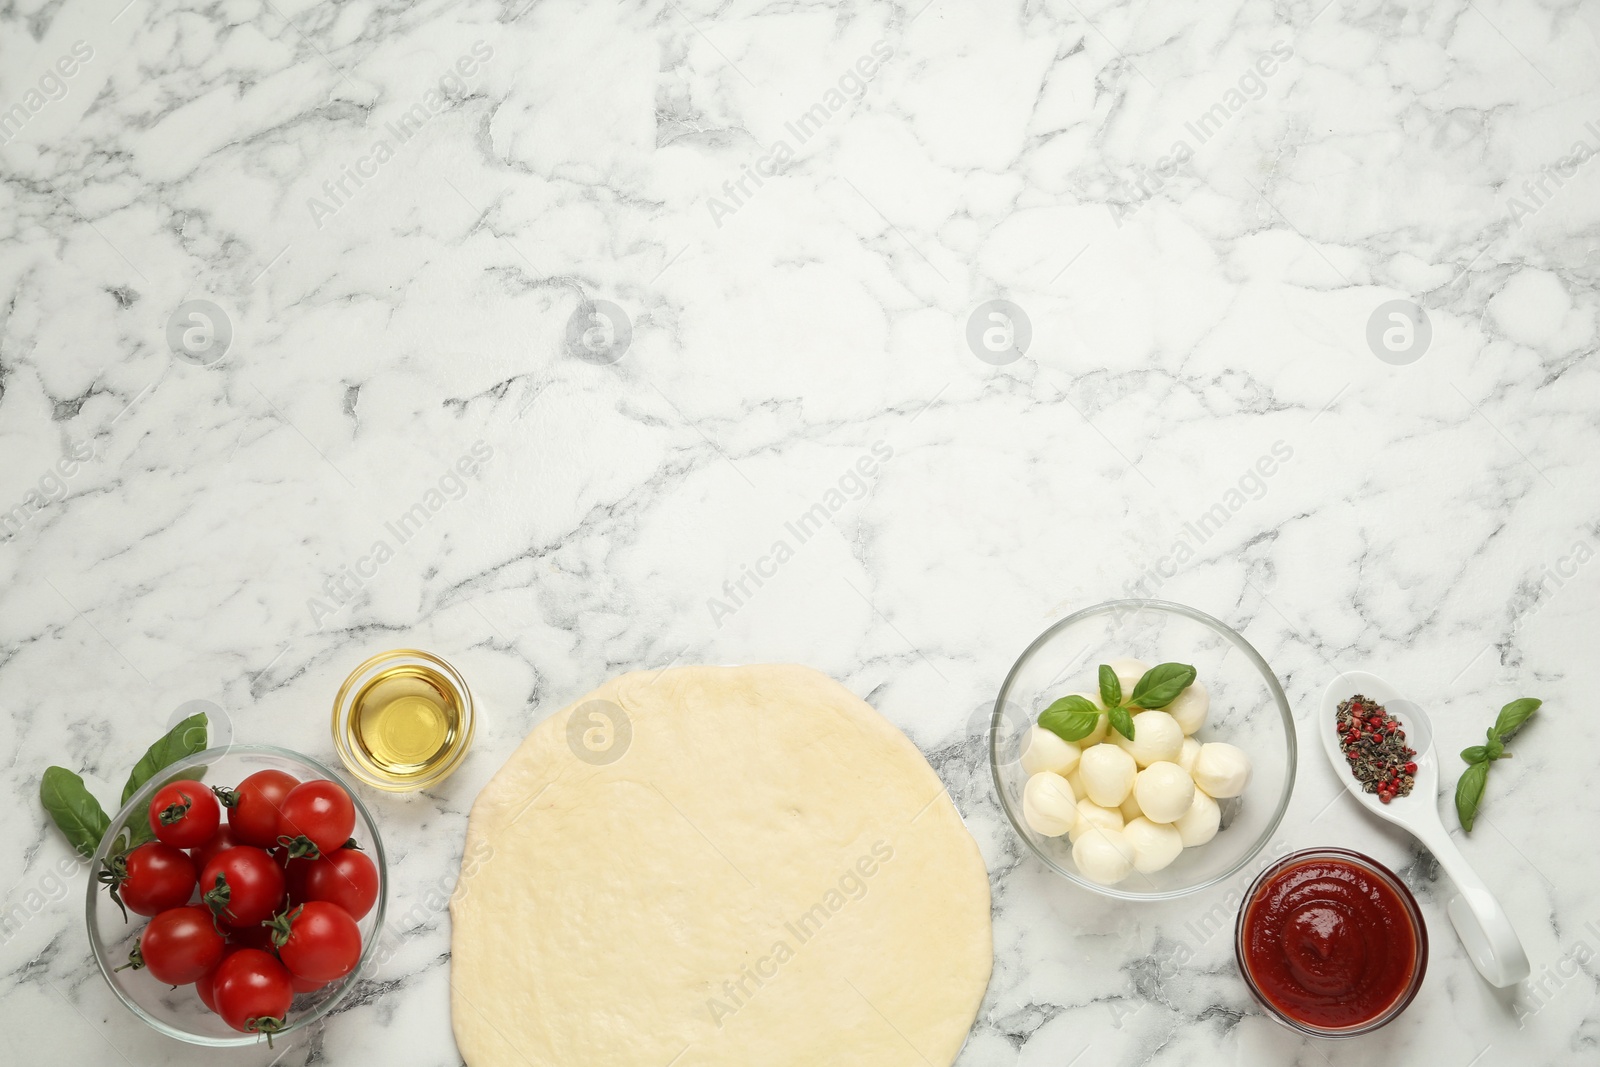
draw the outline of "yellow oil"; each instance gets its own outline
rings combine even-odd
[[[454,689],[442,675],[426,666],[406,664],[383,671],[371,679],[354,697],[351,716],[351,734],[355,745],[375,770],[400,785],[411,779],[427,777],[434,768],[451,757],[461,725],[462,711]]]

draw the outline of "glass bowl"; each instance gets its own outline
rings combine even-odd
[[[1428,962],[1428,941],[1425,922],[1414,896],[1393,872],[1372,858],[1350,850],[1334,848],[1314,848],[1294,852],[1266,868],[1251,885],[1240,906],[1235,933],[1236,963],[1251,993],[1269,1016],[1290,1029],[1309,1036],[1327,1038],[1353,1037],[1372,1032],[1390,1022],[1409,1006],[1422,985]],[[1297,1020],[1275,1005],[1259,986],[1248,964],[1245,950],[1247,918],[1251,906],[1273,878],[1293,866],[1320,860],[1333,860],[1359,867],[1390,887],[1402,903],[1411,924],[1415,947],[1411,978],[1393,1003],[1368,1020],[1344,1027],[1323,1027]]]
[[[331,779],[349,791],[357,817],[353,836],[372,859],[378,872],[378,895],[374,907],[357,923],[363,938],[362,959],[349,975],[318,990],[296,996],[284,1027],[273,1038],[283,1037],[329,1014],[347,995],[367,967],[384,920],[387,891],[387,868],[382,842],[373,819],[347,778],[309,757],[275,746],[237,744],[203,751],[169,765],[147,783],[116,813],[91,863],[86,909],[87,932],[98,967],[115,994],[134,1014],[158,1032],[188,1043],[213,1047],[251,1046],[263,1040],[263,1035],[241,1033],[230,1028],[220,1016],[206,1009],[192,986],[169,987],[142,969],[115,970],[127,962],[147,919],[130,911],[126,920],[97,880],[125,827],[134,818],[145,819],[150,799],[164,783],[192,777],[212,785],[234,785],[257,770],[278,769],[303,780]]]
[[[1297,763],[1296,735],[1291,709],[1275,675],[1260,654],[1236,631],[1199,610],[1166,601],[1132,599],[1107,602],[1072,614],[1048,628],[1024,650],[1003,683],[991,717],[990,762],[997,792],[1008,819],[1031,851],[1051,869],[1093,893],[1124,900],[1167,900],[1190,894],[1223,881],[1249,863],[1270,840],[1290,801]],[[1208,844],[1185,849],[1167,868],[1148,874],[1135,871],[1114,886],[1096,883],[1078,872],[1067,836],[1048,838],[1029,828],[1022,815],[1022,792],[1028,776],[1019,762],[1030,728],[1047,705],[1072,692],[1097,692],[1097,665],[1128,656],[1153,665],[1164,662],[1192,663],[1210,696],[1210,715],[1195,736],[1200,742],[1223,741],[1243,749],[1252,761],[1252,777],[1241,797],[1222,801],[1222,828]]]
[[[333,704],[332,730],[335,746],[345,767],[365,784],[390,792],[412,792],[433,786],[452,774],[464,761],[472,744],[475,728],[475,703],[465,679],[447,660],[426,651],[401,648],[376,654],[355,668],[340,687]],[[401,674],[410,686],[429,695],[429,702],[454,707],[456,720],[447,726],[443,746],[402,770],[383,765],[374,758],[363,743],[358,707],[370,690]]]

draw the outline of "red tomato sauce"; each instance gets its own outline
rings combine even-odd
[[[1410,990],[1417,966],[1417,934],[1412,913],[1395,889],[1376,872],[1356,862],[1323,856],[1289,864],[1262,884],[1246,907],[1241,948],[1249,975],[1263,997],[1286,1016],[1315,1028],[1336,1029],[1358,1026],[1383,1014]]]

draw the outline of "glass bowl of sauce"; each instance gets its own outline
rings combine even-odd
[[[1237,963],[1247,984],[1268,1014],[1291,1028],[1317,1037],[1347,1037],[1372,1032],[1397,1016],[1411,1003],[1422,983],[1429,953],[1425,926],[1413,895],[1390,870],[1368,857],[1349,850],[1327,848],[1294,852],[1263,871],[1252,885],[1239,912],[1235,942]]]
[[[352,774],[368,785],[394,793],[424,789],[443,780],[462,763],[473,740],[476,708],[464,678],[449,663],[432,653],[411,649],[397,649],[375,655],[354,670],[340,688],[333,706],[333,737],[341,759]]]

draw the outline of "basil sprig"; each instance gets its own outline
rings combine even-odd
[[[1455,803],[1459,820],[1464,831],[1470,833],[1485,790],[1489,770],[1493,761],[1512,757],[1505,749],[1505,744],[1541,706],[1542,701],[1534,698],[1521,698],[1505,705],[1501,710],[1494,725],[1486,730],[1486,744],[1471,746],[1461,751],[1461,757],[1469,765],[1457,783]]]
[[[51,766],[44,771],[40,783],[41,804],[74,849],[86,858],[93,856],[110,825],[110,819],[97,799],[90,793],[79,775],[63,767]],[[207,744],[208,720],[203,712],[181,722],[149,748],[133,769],[121,795],[123,805],[148,781],[173,762],[203,750]],[[145,818],[133,818],[124,828],[123,849],[127,850],[154,837]]]
[[[1128,695],[1124,696],[1120,680],[1110,665],[1100,664],[1098,670],[1099,694],[1111,727],[1128,740],[1134,740],[1135,728],[1133,718],[1136,711],[1162,708],[1172,703],[1182,691],[1194,682],[1197,674],[1194,666],[1177,663],[1162,663],[1146,671]],[[1084,696],[1073,695],[1058,699],[1041,712],[1037,724],[1070,742],[1077,742],[1094,731],[1102,710]]]
[[[50,766],[43,774],[40,785],[41,803],[74,849],[85,857],[92,857],[110,824],[110,819],[96,798],[88,791],[79,775],[59,766]]]

